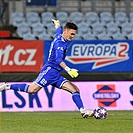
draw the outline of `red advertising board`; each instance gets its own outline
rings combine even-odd
[[[16,40],[1,40],[0,43],[0,72],[39,72],[43,64],[43,41],[38,40],[34,41]]]

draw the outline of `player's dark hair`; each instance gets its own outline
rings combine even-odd
[[[78,29],[77,25],[72,22],[67,22],[65,26],[64,25],[64,30],[65,28],[77,30]]]

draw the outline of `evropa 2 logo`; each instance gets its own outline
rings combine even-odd
[[[128,53],[127,53],[129,49],[129,44],[124,42],[119,42],[121,43],[113,44],[96,44],[98,45],[92,44],[75,44],[72,46],[71,55],[72,56],[67,56],[66,60],[67,60],[72,63],[75,64],[91,63],[95,63],[94,64],[92,68],[93,69],[94,69],[106,66],[120,62],[124,61],[129,59]]]

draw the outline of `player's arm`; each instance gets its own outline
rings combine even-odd
[[[65,69],[68,74],[73,78],[74,78],[78,77],[79,74],[77,69],[73,69],[72,67],[72,69],[67,66],[65,62],[61,62],[60,65],[63,69]]]
[[[78,75],[78,70],[76,69],[72,69],[67,66],[63,59],[63,56],[64,52],[63,47],[58,47],[56,51],[56,60],[59,65],[64,69],[65,69],[68,74],[73,78],[76,78],[79,74]]]
[[[62,29],[60,25],[60,21],[58,20],[52,19],[52,21],[55,26],[56,30],[56,34],[62,34]]]

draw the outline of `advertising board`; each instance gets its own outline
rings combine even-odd
[[[77,68],[79,71],[80,72],[132,72],[133,70],[133,44],[132,46],[133,42],[132,40],[125,40],[121,41],[117,40],[104,40],[106,41],[100,40],[94,40],[96,41],[90,40],[92,41],[86,40],[74,40],[76,41],[71,41],[68,46],[68,49],[66,58],[66,62],[69,67],[73,68]],[[44,49],[46,59],[45,57],[44,62],[46,62],[48,55],[48,53],[46,49],[49,49],[50,47],[50,41],[45,41]]]
[[[36,40],[32,41],[13,40],[0,40],[0,72],[39,72],[43,64],[43,41]]]
[[[19,111],[74,111],[78,110],[76,106],[72,100],[72,97],[70,93],[63,90],[58,89],[54,87],[48,86],[49,87],[42,88],[39,92],[34,94],[30,94],[22,92],[17,92],[10,90],[1,92],[0,95],[0,110],[1,112],[12,111],[10,112]],[[102,81],[104,82],[74,82],[74,84],[78,86],[80,90],[82,101],[83,99],[84,106],[88,109],[92,109],[92,110],[98,106],[102,106],[108,109],[109,110],[133,110],[133,89],[132,82],[126,81],[118,81],[106,82]]]

